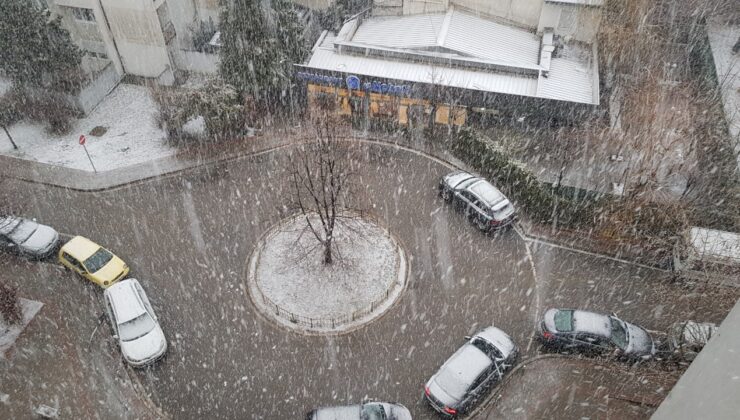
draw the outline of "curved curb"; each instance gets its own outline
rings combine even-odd
[[[410,272],[406,251],[397,237],[382,223],[375,217],[368,215],[363,216],[372,218],[373,223],[387,234],[397,251],[398,260],[397,264],[396,279],[388,296],[375,310],[368,313],[351,322],[339,325],[333,329],[312,328],[274,314],[272,310],[264,303],[260,301],[259,295],[263,295],[255,278],[261,252],[265,242],[270,236],[276,233],[277,229],[289,221],[301,216],[299,213],[283,219],[275,225],[266,230],[259,239],[249,257],[244,279],[241,283],[243,290],[255,308],[256,312],[271,323],[289,331],[309,336],[336,336],[350,333],[367,326],[380,319],[394,308],[401,300],[410,282],[409,276]]]

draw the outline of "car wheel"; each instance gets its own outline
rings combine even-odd
[[[444,201],[449,203],[452,199],[452,192],[447,188],[443,187],[441,191],[441,196]]]
[[[479,217],[475,217],[475,221],[474,222],[476,226],[479,230],[484,232],[488,231],[488,225],[484,220]]]

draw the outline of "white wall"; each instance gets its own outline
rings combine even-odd
[[[568,36],[576,40],[591,43],[595,40],[601,21],[601,8],[595,7],[588,7],[573,5],[548,3],[544,5],[538,27],[538,32],[541,33],[545,27],[549,27],[553,28],[556,35],[563,36]]]
[[[534,28],[538,26],[541,12],[544,0],[451,0],[450,3],[485,14],[502,18],[513,22],[517,24]]]
[[[403,5],[403,15],[428,13],[443,12],[447,10],[449,6],[449,0],[404,0]]]
[[[215,74],[218,70],[219,57],[218,54],[212,54],[195,51],[185,50],[180,50],[175,56],[176,65],[178,69],[206,74]]]

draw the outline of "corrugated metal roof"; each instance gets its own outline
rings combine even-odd
[[[592,6],[604,6],[604,0],[545,0],[546,3],[560,3],[577,5]]]
[[[362,22],[351,41],[365,44],[406,49],[432,47],[436,45],[438,35],[444,19],[445,14],[433,14],[429,15],[416,15],[397,17],[382,17],[369,19]]]
[[[308,66],[313,68],[368,76],[372,77],[393,79],[419,83],[436,83],[440,85],[475,90],[527,96],[535,96],[537,88],[537,78],[513,73],[493,73],[481,72],[459,68],[435,67],[423,63],[388,60],[377,57],[369,57],[337,54],[334,50],[323,48],[318,48],[309,61]]]
[[[537,92],[537,97],[552,99],[591,104],[595,103],[594,98],[594,86],[592,69],[579,62],[558,58],[552,59],[548,77],[540,77]]]
[[[483,59],[521,64],[537,64],[541,39],[534,34],[528,31],[506,25],[461,12],[455,11],[452,16],[448,32],[443,46],[463,54]]]

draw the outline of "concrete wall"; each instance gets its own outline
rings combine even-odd
[[[447,11],[449,4],[449,0],[404,0],[402,10],[403,15],[442,12]]]
[[[334,0],[291,0],[295,3],[308,8],[318,10],[322,10],[327,8],[334,3]]]
[[[534,28],[538,26],[541,12],[544,0],[451,0],[450,3],[488,15],[499,17],[513,22],[517,24]]]
[[[111,32],[115,40],[117,47],[125,72],[134,75],[146,77],[157,77],[171,67],[170,60],[162,29],[155,8],[162,5],[163,1],[139,0],[100,0],[106,12]]]
[[[590,43],[595,40],[601,21],[601,8],[595,7],[588,7],[573,5],[548,3],[543,6],[538,28],[538,33],[542,33],[545,27],[549,27],[553,28],[556,35],[567,37],[580,41]]]
[[[88,85],[83,88],[76,97],[75,102],[78,108],[86,114],[93,110],[102,99],[115,88],[120,81],[121,77],[118,73],[113,65],[110,64],[97,74],[96,78]]]

